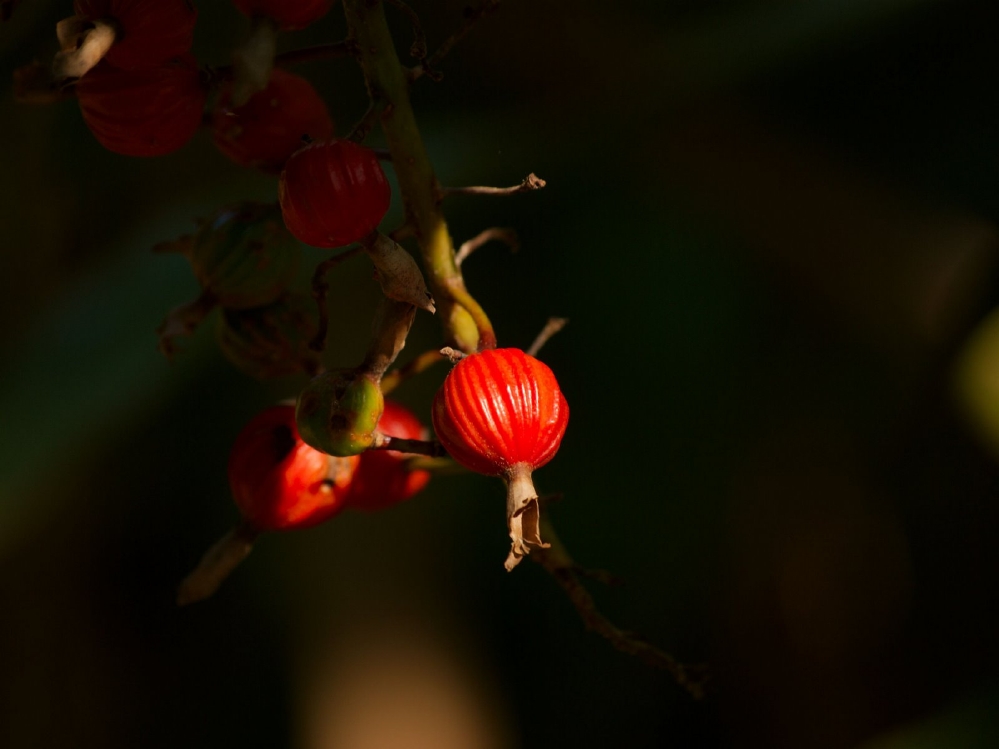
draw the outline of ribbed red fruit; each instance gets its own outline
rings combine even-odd
[[[433,425],[439,440],[457,462],[478,473],[501,476],[507,484],[507,516],[512,545],[506,564],[508,571],[533,547],[545,547],[539,535],[537,496],[531,477],[533,470],[549,462],[558,451],[569,417],[568,405],[551,370],[542,362],[518,349],[494,349],[467,356],[456,364],[435,396],[432,412]]]
[[[299,150],[288,159],[279,181],[279,198],[286,226],[299,240],[311,246],[329,248],[338,247],[358,241],[376,229],[390,206],[391,190],[377,157],[371,150],[349,140],[334,139],[313,143]]]
[[[388,450],[370,450],[361,454],[360,462],[351,482],[346,501],[349,506],[368,511],[381,510],[410,498],[423,489],[430,479],[430,472],[423,470],[412,470],[407,467],[407,461],[411,456]],[[383,413],[378,424],[378,431],[388,436],[405,439],[427,439],[427,431],[414,414],[400,404],[386,400]]]
[[[161,65],[172,58],[188,53],[191,47],[197,11],[189,0],[73,0],[76,15],[89,21],[112,19],[117,28],[115,42],[103,59],[118,68],[134,69]]]
[[[326,14],[333,5],[333,0],[233,0],[235,6],[245,15],[251,18],[258,17],[266,17],[272,19],[279,28],[286,30],[305,28]]]
[[[304,443],[299,436],[295,424],[295,410],[293,406],[280,405],[266,409],[249,422],[238,435],[231,452],[228,467],[229,482],[234,499],[246,521],[257,531],[286,530],[308,527],[325,521],[343,509],[350,484],[358,463],[358,458],[335,458],[315,450]]]
[[[102,62],[80,79],[76,86],[76,92],[85,122],[100,143],[113,152],[132,156],[153,156],[169,153],[182,147],[194,134],[200,125],[207,93],[201,83],[197,66],[193,57],[186,55],[161,66],[145,70],[125,71]]]
[[[223,88],[212,115],[214,141],[219,150],[237,164],[259,168],[276,173],[280,171],[289,157],[303,146],[303,135],[315,140],[324,140],[333,137],[334,125],[325,104],[313,87],[306,79],[280,69],[274,69],[266,89],[257,93],[242,107],[231,107],[231,85]]]

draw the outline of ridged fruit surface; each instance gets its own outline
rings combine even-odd
[[[111,151],[129,156],[153,156],[166,154],[178,149],[188,142],[200,126],[207,93],[201,83],[198,69],[193,56],[184,56],[158,67],[126,72],[103,61],[81,78],[76,85],[76,92],[84,120],[99,142]]]
[[[251,18],[258,17],[266,17],[272,19],[282,30],[288,30],[305,28],[324,16],[331,8],[334,0],[233,0],[235,6],[245,15]]]
[[[231,452],[228,467],[228,476],[233,497],[243,516],[257,531],[287,530],[315,525],[331,517],[341,510],[357,463],[357,458],[344,459],[333,458],[306,445],[297,432],[293,407],[281,405],[266,409],[249,422],[238,435]]]
[[[426,486],[430,479],[430,472],[423,470],[412,470],[407,467],[407,461],[412,456],[390,450],[370,450],[361,454],[359,463],[345,501],[351,507],[368,511],[377,511],[409,499]],[[415,415],[405,407],[392,401],[385,401],[383,414],[378,424],[378,431],[389,436],[405,439],[427,439],[427,430]]]
[[[74,5],[76,15],[89,21],[113,19],[120,33],[116,35],[115,42],[103,59],[113,66],[128,70],[159,66],[171,59],[188,53],[192,45],[194,28],[198,13],[190,0],[75,0]]]
[[[280,212],[276,205],[247,201],[220,210],[196,234],[191,255],[192,268],[201,286],[215,295],[221,306],[231,309],[245,309],[267,304],[279,298],[295,275],[302,253],[300,245],[283,225]]]
[[[459,463],[476,472],[488,475],[505,475],[516,465],[525,464],[535,469],[549,462],[558,450],[568,422],[569,408],[553,373],[547,365],[518,349],[506,348],[485,351],[465,357],[456,364],[435,396],[432,412],[433,425],[438,438],[450,455]]]
[[[212,114],[212,123],[214,142],[221,152],[237,164],[258,168],[275,173],[280,172],[289,157],[303,146],[303,135],[315,140],[326,140],[333,137],[334,125],[324,102],[313,87],[306,79],[280,69],[274,69],[266,88],[252,96],[244,106],[231,107],[231,85],[223,88]]]
[[[293,154],[287,161],[279,181],[279,198],[286,226],[299,240],[311,246],[328,248],[339,247],[358,241],[376,229],[390,206],[391,190],[377,157],[373,151],[349,140],[334,139],[312,143]]]

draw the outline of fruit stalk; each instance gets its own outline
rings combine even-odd
[[[438,201],[438,182],[421,137],[409,99],[409,76],[399,60],[386,21],[381,0],[343,0],[346,18],[372,101],[377,105],[381,103],[381,120],[404,201],[407,221],[414,229],[422,254],[431,292],[439,306],[448,343],[468,353],[495,347],[495,335],[488,317],[466,288],[459,268],[454,261],[454,245]]]

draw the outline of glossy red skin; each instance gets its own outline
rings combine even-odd
[[[456,364],[435,396],[432,411],[433,426],[439,440],[457,462],[473,471],[488,475],[505,475],[514,465],[525,463],[535,469],[549,462],[558,450],[568,422],[569,410],[553,373],[544,363],[518,349],[494,349],[467,356]]]
[[[289,157],[303,146],[303,136],[308,136],[314,140],[326,140],[333,137],[334,125],[323,100],[306,79],[280,69],[275,69],[266,88],[256,94],[243,106],[234,109],[230,104],[231,86],[223,88],[212,114],[212,125],[215,144],[228,158],[240,165],[260,168],[275,173],[280,172]]]
[[[308,26],[325,15],[331,8],[334,0],[233,0],[234,5],[245,15],[251,18],[261,16],[273,19],[281,30],[301,29]]]
[[[354,474],[345,502],[351,507],[368,511],[381,510],[410,498],[424,488],[431,478],[430,473],[423,470],[407,470],[406,461],[410,456],[395,451],[373,450],[361,453],[359,466]],[[377,429],[388,436],[408,439],[427,439],[426,430],[414,414],[400,404],[386,400],[384,410]]]
[[[103,59],[110,64],[123,69],[134,69],[158,66],[173,58],[188,53],[192,44],[197,12],[189,0],[75,0],[74,5],[76,15],[91,21],[113,17],[122,32]]]
[[[85,122],[101,144],[117,153],[133,156],[153,156],[167,154],[180,148],[191,138],[200,126],[207,93],[202,84],[194,57],[186,56],[159,67],[137,71],[125,71],[102,62],[80,79],[76,86],[77,96]]]
[[[315,247],[334,248],[358,241],[376,229],[387,211],[391,197],[391,190],[377,157],[370,149],[348,140],[336,139],[328,141],[316,142],[299,150],[288,159],[279,181],[279,198],[286,227],[302,242]]]
[[[348,489],[358,458],[344,459],[333,458],[306,445],[299,436],[295,424],[294,407],[281,405],[266,409],[249,422],[238,435],[231,452],[228,467],[229,484],[235,501],[245,519],[258,531],[290,530],[313,526],[328,519],[343,509]],[[334,478],[334,485],[323,484],[327,477]]]

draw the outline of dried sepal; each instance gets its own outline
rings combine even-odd
[[[199,324],[217,305],[217,298],[206,290],[196,300],[179,306],[170,311],[156,331],[158,338],[158,349],[170,359],[178,350],[175,339],[192,335]]]
[[[511,549],[504,563],[505,570],[510,571],[534,548],[549,548],[550,544],[543,542],[540,533],[540,512],[538,498],[531,476],[531,466],[525,462],[512,467],[504,477],[507,487],[507,501],[506,505],[508,530],[511,540]]]
[[[78,16],[74,16],[57,22],[56,31],[61,49],[54,57],[52,65],[52,76],[58,80],[81,77],[98,64],[107,54],[114,44],[119,34],[117,26],[112,19],[99,19],[91,21]]]
[[[423,275],[411,254],[387,236],[376,231],[365,244],[365,248],[376,270],[375,276],[387,298],[410,304],[433,314],[436,310],[433,298],[428,289]]]

